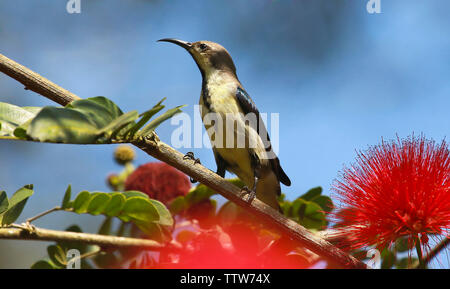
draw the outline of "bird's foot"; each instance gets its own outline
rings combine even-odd
[[[188,154],[187,152],[183,158],[185,160],[189,159],[194,161],[194,164],[201,164],[201,163],[199,158],[195,158],[194,153],[192,152],[188,152]]]
[[[248,202],[250,205],[256,196],[256,192],[254,190],[250,190],[247,186],[243,186],[241,190],[241,197],[248,195],[247,203]]]
[[[195,158],[194,153],[192,152],[188,152],[183,158],[183,160],[192,160],[194,161],[194,165],[197,164],[201,164],[200,160],[199,158]],[[196,183],[197,181],[190,177],[190,182],[192,183]]]

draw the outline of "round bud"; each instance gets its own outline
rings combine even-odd
[[[117,147],[114,153],[114,157],[115,159],[118,163],[123,165],[134,160],[135,156],[135,152],[130,146],[126,145],[121,145]]]

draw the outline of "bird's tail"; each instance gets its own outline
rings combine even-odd
[[[281,209],[279,204],[277,198],[281,191],[280,186],[279,180],[274,172],[270,170],[265,174],[262,175],[258,180],[256,188],[256,198],[275,209],[281,212]]]

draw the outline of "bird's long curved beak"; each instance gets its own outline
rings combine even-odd
[[[158,40],[160,42],[169,42],[177,45],[182,47],[187,50],[188,50],[192,47],[192,43],[176,39],[170,38],[166,38]]]

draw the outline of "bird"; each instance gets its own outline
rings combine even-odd
[[[224,178],[226,170],[233,173],[239,177],[245,185],[242,190],[243,195],[249,195],[247,200],[250,204],[255,197],[269,206],[276,210],[281,211],[277,198],[281,193],[280,183],[290,187],[291,181],[282,168],[279,160],[273,151],[267,131],[258,109],[253,101],[243,87],[237,76],[235,64],[227,50],[220,44],[209,41],[198,41],[193,43],[173,38],[165,38],[157,41],[173,43],[183,48],[192,56],[200,71],[202,78],[202,83],[199,103],[202,119],[212,144],[212,148],[217,166],[216,174]],[[212,115],[217,117],[212,121],[207,122],[206,117]],[[194,160],[192,151],[186,155]],[[254,117],[246,118],[247,114]],[[232,139],[228,143],[228,138]]]

